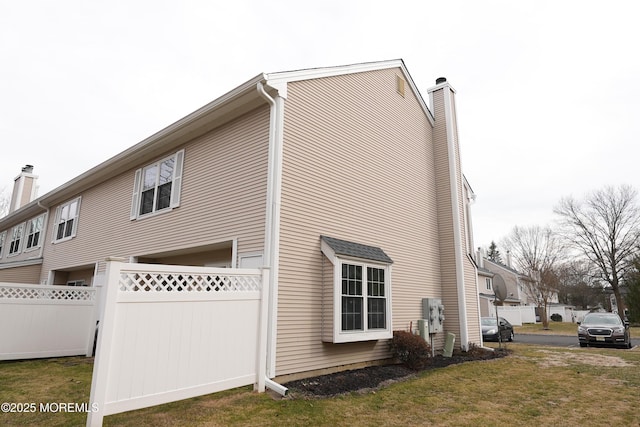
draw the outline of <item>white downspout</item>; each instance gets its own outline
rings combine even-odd
[[[457,167],[453,129],[451,97],[451,89],[447,84],[443,89],[448,151],[451,192],[452,212],[454,239],[454,248],[456,267],[456,276],[458,299],[458,306],[460,317],[460,340],[462,349],[466,351],[468,344],[468,318],[466,306],[466,299],[464,281],[464,272],[461,234],[461,229],[459,205],[459,195],[457,177]]]
[[[47,207],[43,205],[42,205],[40,200],[38,200],[37,205],[46,212],[42,227],[41,235],[42,239],[42,243],[39,252],[39,257],[42,258],[45,244],[45,236],[48,236],[47,229],[49,221],[50,210],[51,209]]]
[[[287,388],[269,379],[275,377],[277,325],[279,245],[280,207],[281,200],[283,125],[283,113],[284,101],[280,94],[274,98],[267,93],[262,82],[257,82],[257,91],[270,105],[269,143],[267,189],[267,198],[264,248],[265,248],[264,264],[270,269],[269,308],[267,336],[266,374],[265,385],[269,388],[284,396],[287,392]]]

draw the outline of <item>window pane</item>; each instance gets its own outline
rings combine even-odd
[[[368,329],[386,329],[386,300],[383,298],[368,298]]]
[[[68,218],[68,219],[72,219],[76,217],[77,215],[77,208],[78,204],[76,200],[69,205]]]
[[[68,237],[72,235],[74,219],[71,219],[67,221],[65,225],[64,237]]]
[[[342,268],[343,272],[342,283],[342,293],[346,295],[362,295],[362,266],[353,265],[349,264],[343,264]]]
[[[63,223],[62,223],[58,225],[58,227],[56,237],[57,240],[62,239],[64,235],[65,224]]]
[[[143,170],[143,191],[155,188],[156,184],[157,172],[157,166],[153,165],[148,167]]]
[[[59,221],[62,222],[66,221],[69,217],[69,205],[66,205],[62,208],[60,216]]]
[[[153,199],[154,201],[155,188],[150,189],[152,190],[144,191],[141,195],[140,215],[144,214],[149,213],[153,211]]]
[[[160,168],[160,172],[158,185],[162,185],[171,182],[173,177],[174,165],[175,161],[173,157],[166,160],[161,163]]]
[[[171,194],[171,189],[173,183],[169,182],[158,187],[158,194],[156,210],[164,209],[170,206]]]
[[[357,330],[363,330],[362,319],[362,297],[346,297],[342,296],[342,331]]]
[[[385,296],[384,269],[368,267],[367,272],[367,295],[372,296]]]

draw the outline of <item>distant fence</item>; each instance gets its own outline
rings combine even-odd
[[[28,284],[0,283],[0,360],[8,360],[81,355],[91,356],[93,348],[97,316],[96,308],[98,296],[96,288],[89,287],[49,286]]]
[[[499,316],[503,317],[511,323],[520,326],[526,323],[535,323],[540,321],[536,315],[536,307],[532,306],[498,306],[497,308]],[[574,323],[581,320],[585,312],[573,310],[573,308],[568,306],[554,304],[547,307],[547,316],[550,322],[552,314],[557,314],[562,316],[562,322],[572,322]],[[495,310],[492,315],[495,316]]]
[[[520,326],[526,323],[536,323],[535,306],[499,306],[495,308],[497,308],[499,316],[503,317],[511,323],[511,324]]]
[[[264,391],[266,374],[266,330],[268,282],[267,269],[234,269],[144,264],[128,264],[109,260],[106,274],[104,311],[94,366],[90,402],[97,405],[98,411],[88,414],[87,426],[101,425],[104,416],[251,384],[260,391]]]

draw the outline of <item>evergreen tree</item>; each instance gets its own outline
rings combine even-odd
[[[497,248],[497,244],[493,241],[492,240],[487,254],[487,258],[492,261],[495,262],[502,264],[502,260],[500,252]]]
[[[640,258],[636,258],[633,263],[634,267],[633,271],[629,273],[625,284],[628,286],[628,292],[625,298],[625,302],[628,309],[628,320],[633,323],[637,323],[640,322]]]

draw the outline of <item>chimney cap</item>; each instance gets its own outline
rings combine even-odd
[[[436,79],[436,84],[446,83],[445,82],[447,81],[446,77],[440,77]]]
[[[22,172],[31,173],[33,172],[34,165],[27,164],[22,168]]]

